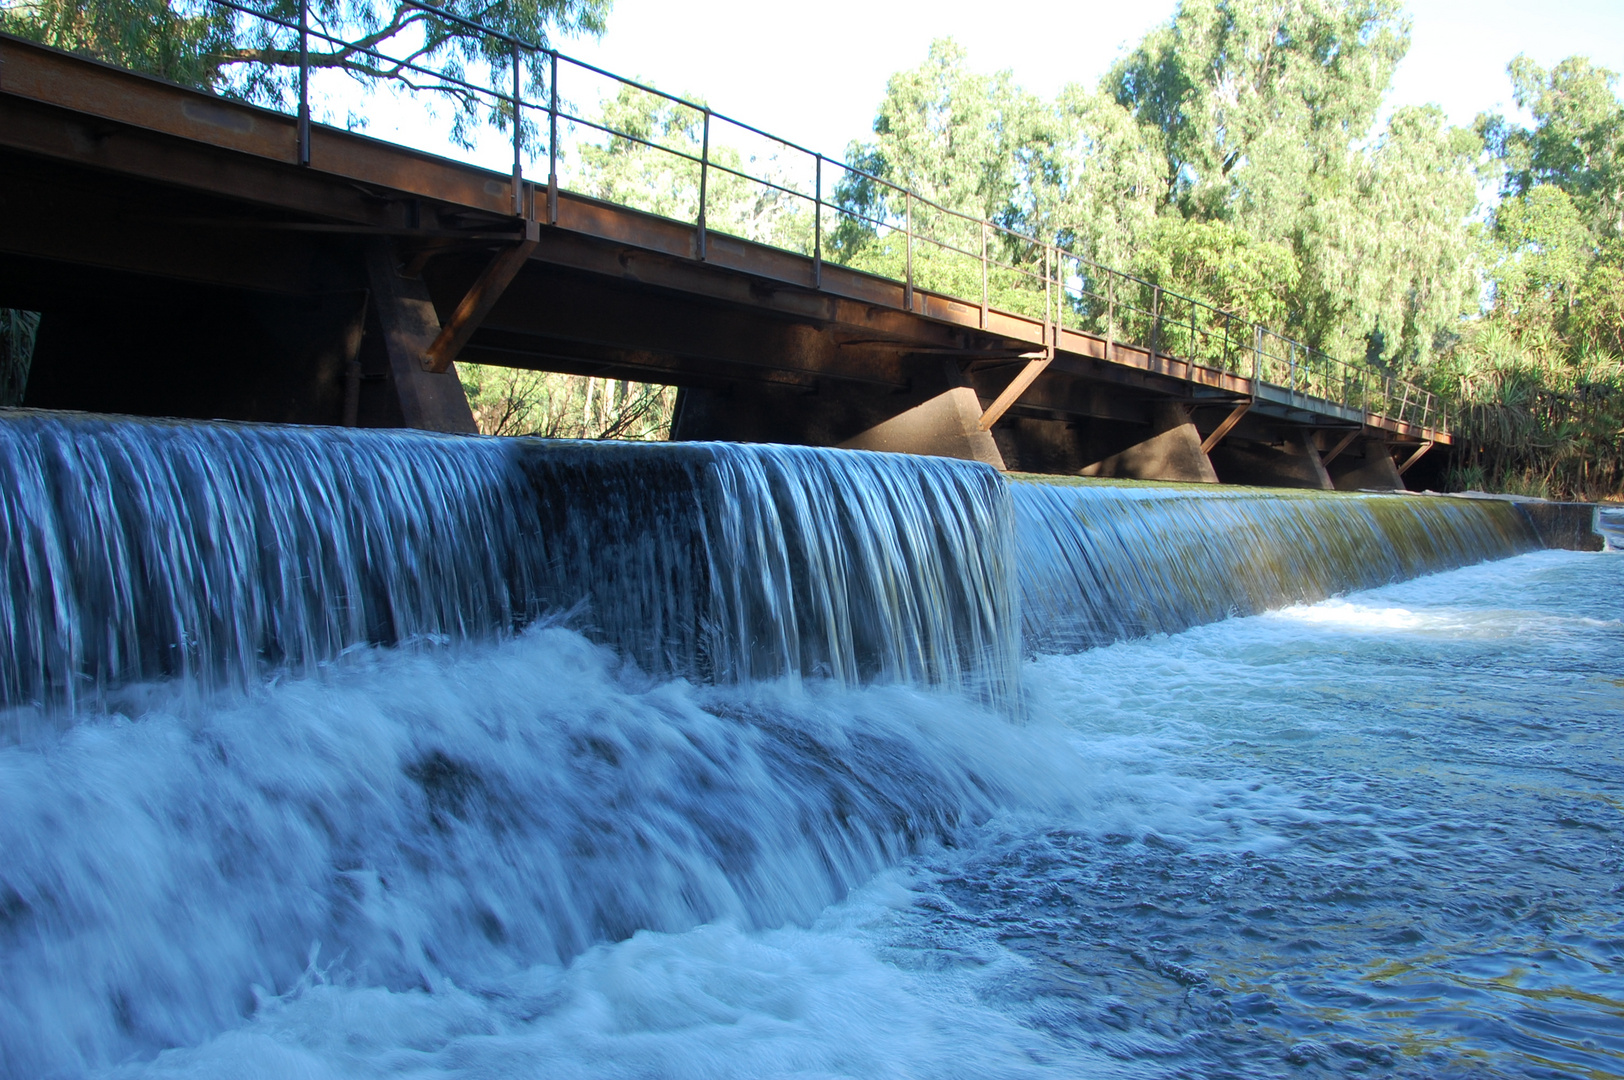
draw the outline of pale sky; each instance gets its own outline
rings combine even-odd
[[[1050,99],[1068,81],[1091,85],[1150,28],[1171,18],[1175,0],[1026,0],[1002,5],[981,0],[828,0],[815,4],[775,4],[754,0],[615,0],[603,39],[563,39],[553,43],[566,54],[671,92],[705,98],[715,110],[835,158],[843,158],[849,140],[867,137],[890,74],[919,64],[933,38],[953,37],[966,47],[972,68],[987,72],[1009,68],[1022,87]],[[1511,109],[1506,64],[1521,51],[1547,67],[1577,53],[1615,71],[1624,71],[1624,0],[1413,0],[1406,6],[1413,21],[1411,51],[1398,69],[1389,105],[1436,103],[1455,124],[1469,124],[1478,112]],[[445,122],[424,120],[418,108],[392,103],[385,94],[373,96],[356,110],[370,116],[369,133],[504,170],[511,159],[499,136],[482,140],[478,151],[468,155],[444,143]],[[603,89],[572,78],[567,69],[560,81],[566,96],[590,115]],[[328,97],[317,82],[318,99],[326,99],[325,119],[338,120],[355,97],[352,86],[331,85],[338,92]]]
[[[1012,69],[1019,85],[1048,98],[1069,81],[1093,85],[1116,58],[1153,26],[1172,18],[1173,0],[1029,0],[1001,4],[978,0],[825,0],[816,4],[765,4],[758,0],[704,0],[678,5],[661,0],[616,0],[603,39],[559,42],[562,51],[624,75],[642,76],[662,89],[704,96],[713,108],[832,156],[841,156],[849,140],[867,135],[890,74],[920,63],[932,38],[952,36],[968,49],[970,65],[981,71]],[[1479,111],[1510,108],[1507,62],[1521,51],[1547,66],[1577,52],[1615,71],[1624,71],[1624,0],[1411,0],[1412,46],[1396,75],[1393,103],[1437,103],[1456,124],[1469,124]]]

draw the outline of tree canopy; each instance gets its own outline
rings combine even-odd
[[[1334,354],[1426,382],[1467,408],[1458,482],[1553,492],[1619,489],[1624,483],[1624,375],[1624,116],[1613,75],[1576,56],[1547,71],[1521,56],[1507,68],[1517,103],[1532,123],[1482,116],[1472,128],[1451,127],[1436,107],[1386,107],[1392,76],[1408,47],[1409,25],[1397,0],[1183,0],[1168,23],[1153,30],[1094,87],[1071,85],[1049,102],[1020,89],[1011,73],[979,74],[956,42],[938,41],[918,67],[892,76],[869,138],[851,145],[848,159],[875,176],[966,214],[983,217],[1097,263],[1121,269]],[[897,275],[902,257],[893,231],[857,218],[896,222],[898,195],[884,184],[858,179],[842,185],[838,255],[859,266]],[[927,286],[974,296],[981,284],[960,261],[926,244],[914,253],[915,279]],[[977,242],[961,224],[914,210],[915,226],[963,250]],[[992,287],[994,303],[1021,312],[1034,302],[1008,277]],[[1005,239],[1000,258],[1017,263],[1040,254]],[[1500,198],[1482,202],[1481,191],[1497,186]]]
[[[312,35],[308,60],[313,70],[341,70],[369,88],[382,82],[438,91],[456,101],[452,137],[466,140],[467,124],[483,116],[501,116],[499,107],[456,86],[474,66],[510,64],[509,50],[501,41],[436,13],[454,15],[541,46],[559,34],[602,34],[611,0],[435,0],[424,5],[397,0],[309,0],[311,29],[334,40]],[[0,0],[0,30],[189,85],[273,106],[290,102],[300,58],[296,32],[208,0]],[[287,23],[299,24],[299,0],[256,0],[240,4]],[[539,86],[539,58],[530,56],[530,82]],[[437,74],[413,70],[413,64]]]

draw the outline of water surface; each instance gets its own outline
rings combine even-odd
[[[1335,599],[1025,664],[1026,719],[1016,722],[945,690],[779,683],[705,688],[643,676],[569,630],[538,626],[497,645],[355,652],[318,673],[231,696],[156,685],[136,716],[91,715],[0,748],[1,1071],[12,1076],[836,1077],[1605,1076],[1624,1073],[1624,736],[1624,558],[1543,551]]]

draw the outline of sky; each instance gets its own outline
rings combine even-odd
[[[1011,69],[1019,85],[1046,98],[1071,81],[1091,85],[1152,27],[1172,18],[1174,0],[1029,0],[1001,4],[978,0],[827,0],[815,5],[763,3],[759,0],[616,0],[601,40],[561,40],[561,51],[623,75],[644,78],[662,89],[704,97],[714,109],[832,156],[842,156],[849,141],[867,136],[890,74],[919,64],[933,38],[953,37],[967,48],[971,67],[984,71]],[[1511,109],[1506,63],[1521,51],[1547,66],[1578,53],[1616,71],[1624,71],[1624,0],[1413,0],[1407,6],[1413,21],[1411,50],[1397,72],[1391,104],[1438,103],[1455,124],[1469,124],[1479,111]]]
[[[933,38],[953,37],[967,49],[971,68],[987,72],[1010,69],[1021,87],[1050,99],[1068,82],[1092,85],[1150,29],[1171,19],[1176,0],[1029,0],[1000,4],[983,0],[827,0],[815,5],[773,4],[755,0],[615,0],[602,38],[560,38],[553,43],[565,54],[677,94],[706,100],[716,111],[833,158],[842,159],[851,140],[867,138],[890,75],[921,63]],[[1624,73],[1624,0],[1410,0],[1412,46],[1396,74],[1388,106],[1437,103],[1454,124],[1469,125],[1480,111],[1513,111],[1506,64],[1521,51],[1548,67],[1576,53]],[[502,170],[510,168],[511,152],[500,135],[487,135],[471,153],[446,142],[447,122],[424,118],[421,99],[412,103],[385,92],[358,103],[352,84],[331,73],[333,94],[318,82],[319,119],[341,122],[347,109],[364,114],[369,134]],[[567,101],[590,116],[608,87],[571,74],[567,67],[559,80]]]

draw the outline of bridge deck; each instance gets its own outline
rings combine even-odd
[[[0,35],[0,155],[7,212],[0,225],[0,302],[45,309],[90,286],[113,289],[130,280],[241,289],[286,296],[339,294],[368,288],[360,247],[385,241],[420,273],[442,318],[450,316],[498,251],[524,240],[528,221],[514,217],[511,177],[320,125],[312,129],[309,166],[299,165],[296,120]],[[701,241],[696,227],[560,190],[554,222],[527,226],[534,245],[513,281],[465,336],[460,356],[478,362],[715,389],[747,381],[815,391],[829,382],[900,393],[951,364],[986,405],[1035,354],[1053,360],[1016,402],[1011,417],[1145,421],[1149,406],[1166,400],[1209,411],[1208,428],[1235,403],[1250,402],[1247,424],[1270,422],[1321,432],[1351,431],[1416,447],[1451,441],[1439,421],[1401,420],[1123,342],[982,306],[712,231]],[[546,188],[526,181],[520,199],[529,223],[549,217]]]

